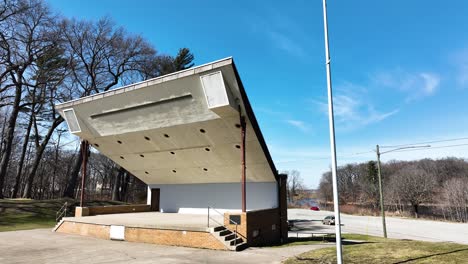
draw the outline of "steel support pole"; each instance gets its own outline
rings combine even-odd
[[[80,207],[82,207],[84,206],[85,186],[87,173],[87,169],[88,149],[88,142],[85,140],[84,139],[81,143],[82,166],[81,172],[82,172],[81,190],[80,201]]]
[[[335,133],[334,121],[333,102],[332,88],[331,71],[331,66],[329,48],[328,32],[327,11],[327,7],[326,0],[323,0],[324,31],[325,47],[327,80],[328,100],[329,123],[330,137],[331,161],[332,165],[331,169],[332,171],[333,189],[334,207],[335,221],[336,243],[337,263],[339,264],[343,263],[342,260],[342,251],[341,230],[341,226],[339,204],[339,200],[337,181],[337,167],[336,156]]]
[[[245,118],[242,114],[240,104],[239,107],[239,116],[240,120],[241,136],[241,183],[242,206],[242,212],[246,212],[246,174],[245,153],[245,146],[246,126]]]
[[[380,155],[379,145],[376,145],[377,162],[378,176],[379,191],[380,199],[381,215],[382,219],[383,231],[384,238],[387,238],[387,234],[385,217],[384,202],[383,192],[382,187],[381,168]]]

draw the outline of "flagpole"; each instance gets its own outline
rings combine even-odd
[[[336,148],[335,141],[335,131],[334,122],[333,101],[332,91],[331,70],[331,66],[329,49],[328,32],[327,11],[327,7],[326,0],[323,0],[324,33],[325,37],[325,44],[326,66],[327,79],[328,101],[329,123],[330,137],[331,159],[332,164],[331,171],[332,169],[333,191],[334,207],[335,221],[336,243],[337,263],[342,264],[342,255],[341,226],[338,195],[337,176]]]

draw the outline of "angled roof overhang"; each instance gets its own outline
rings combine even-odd
[[[248,182],[272,182],[276,180],[277,173],[242,84],[232,58],[227,58],[215,62],[90,96],[57,105],[57,109],[67,122],[70,132],[87,141],[102,153],[148,184],[230,183],[241,181],[241,152],[239,148],[241,140],[239,124],[239,108],[246,121],[246,176]]]

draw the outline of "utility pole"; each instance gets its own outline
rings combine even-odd
[[[381,213],[383,229],[384,238],[387,238],[387,234],[385,217],[384,202],[382,186],[381,169],[380,155],[381,155],[379,148],[379,145],[376,145],[377,162],[378,174],[379,193],[380,197],[380,201]]]
[[[424,148],[428,148],[432,146],[430,145],[415,146],[407,145],[409,146],[398,147],[384,152],[380,152],[380,146],[376,145],[377,162],[378,174],[379,192],[380,198],[380,202],[382,221],[384,238],[387,238],[387,234],[385,217],[384,204],[383,190],[382,186],[381,167],[380,157],[382,153],[383,154],[395,151],[409,149]],[[382,148],[392,148],[392,146],[386,146],[388,147],[382,146]]]
[[[327,80],[328,100],[329,123],[330,137],[331,161],[332,165],[331,170],[332,170],[333,190],[334,203],[335,225],[336,241],[337,263],[342,264],[342,251],[341,230],[341,226],[339,204],[339,200],[337,180],[337,167],[336,156],[335,133],[334,121],[333,102],[332,90],[331,71],[331,67],[328,38],[328,32],[327,11],[326,0],[323,0],[324,31],[325,47]]]

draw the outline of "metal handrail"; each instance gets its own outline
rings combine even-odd
[[[65,202],[61,207],[56,213],[56,223],[58,223],[60,219],[67,216],[68,202]]]
[[[208,229],[210,226],[210,219],[219,225],[223,226],[223,227],[227,228],[224,224],[224,223],[222,224],[217,221],[211,217],[210,216],[210,209],[214,211],[218,214],[224,217],[224,214],[223,214],[215,209],[215,208],[208,206]],[[238,223],[230,219],[229,220],[230,223],[235,225],[235,235],[234,246],[237,246],[238,232]]]

